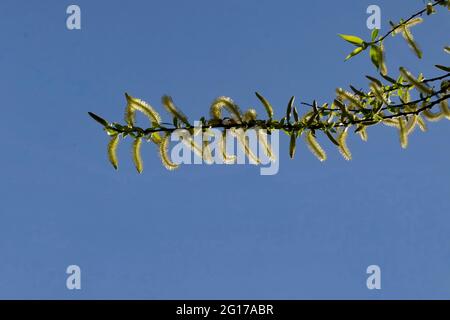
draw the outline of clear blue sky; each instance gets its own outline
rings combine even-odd
[[[331,144],[321,139],[330,157],[324,164],[317,161],[304,145],[299,145],[295,161],[288,160],[288,140],[282,135],[279,175],[259,176],[259,169],[251,166],[186,166],[173,173],[163,168],[152,144],[144,146],[145,173],[139,176],[133,168],[128,141],[119,148],[120,170],[115,172],[106,159],[107,136],[87,115],[90,110],[114,122],[123,118],[125,90],[161,108],[160,97],[169,93],[192,119],[207,115],[210,102],[219,95],[231,96],[243,107],[253,106],[264,113],[253,92],[260,91],[277,107],[276,115],[281,117],[291,94],[301,101],[331,101],[336,87],[351,84],[366,87],[365,74],[375,74],[366,57],[358,57],[344,64],[343,59],[352,47],[337,37],[337,33],[352,33],[368,37],[366,7],[377,3],[382,9],[384,33],[389,19],[396,20],[418,10],[425,1],[271,1],[267,0],[191,1],[75,1],[82,9],[82,31],[67,31],[65,10],[71,1],[35,1],[1,0],[0,7],[1,154],[0,159],[0,298],[110,298],[201,299],[402,298],[450,298],[450,176],[449,121],[429,125],[429,133],[413,133],[408,150],[402,151],[394,129],[381,126],[370,130],[368,144],[353,136],[349,142],[355,160],[346,163]],[[394,74],[400,65],[435,76],[434,63],[449,64],[443,49],[450,25],[448,14],[442,10],[413,32],[426,53],[420,64],[401,38],[387,40],[388,63]],[[82,291],[67,291],[65,268],[74,263],[82,269]],[[373,263],[382,268],[382,291],[366,289],[366,268]]]

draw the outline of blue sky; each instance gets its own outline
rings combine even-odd
[[[251,166],[186,166],[173,173],[163,168],[153,145],[144,145],[145,174],[138,175],[133,168],[128,141],[119,148],[120,171],[114,171],[106,159],[107,136],[86,114],[90,110],[112,121],[121,121],[125,104],[124,91],[148,101],[161,110],[160,97],[168,93],[193,120],[207,114],[210,103],[216,96],[228,95],[244,107],[253,106],[264,114],[253,92],[258,90],[271,100],[280,118],[291,94],[301,101],[331,101],[336,87],[351,85],[366,87],[365,74],[375,74],[366,57],[357,57],[346,64],[342,60],[352,47],[337,37],[337,32],[368,36],[366,7],[376,3],[382,8],[383,32],[388,31],[388,21],[408,16],[423,6],[424,1],[270,1],[266,0],[194,1],[75,1],[82,9],[82,30],[66,30],[66,9],[71,1],[0,1],[0,86],[2,91],[0,181],[0,298],[234,299],[337,299],[450,298],[450,151],[448,147],[449,121],[429,125],[429,133],[413,133],[408,150],[401,150],[395,130],[385,127],[370,128],[368,144],[352,136],[349,141],[354,159],[346,163],[332,145],[321,138],[330,158],[324,163],[318,162],[304,146],[299,144],[295,161],[288,158],[288,141],[282,134],[279,174],[272,176],[259,176],[259,169]],[[390,38],[387,43],[388,65],[395,75],[399,65],[430,76],[438,74],[432,64],[449,64],[443,49],[450,25],[447,12],[441,9],[438,15],[428,18],[426,24],[414,28],[414,33],[425,52],[424,60],[418,62],[402,39]],[[66,266],[78,264],[82,271],[82,289],[70,291],[66,289]],[[382,290],[366,289],[366,268],[374,263],[382,269]]]

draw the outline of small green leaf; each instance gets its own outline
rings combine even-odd
[[[273,117],[273,109],[270,103],[261,95],[257,92],[254,93],[261,102],[265,108],[267,113],[269,117],[269,119],[272,119]]]
[[[289,154],[291,159],[293,159],[295,154],[296,146],[296,135],[293,133],[291,133],[290,138],[290,145]]]
[[[177,117],[173,117],[173,124],[175,128],[178,128],[178,118]]]
[[[325,133],[332,143],[339,147],[340,146],[338,142],[336,140],[331,134],[328,130],[325,130]]]
[[[357,46],[363,46],[364,44],[364,40],[356,36],[352,35],[338,34],[341,38],[350,43]]]
[[[435,11],[435,10],[432,3],[430,2],[428,3],[427,4],[426,10],[427,15],[430,15],[434,13]]]
[[[286,118],[288,121],[289,122],[293,107],[294,102],[296,97],[292,96],[289,101],[288,104],[286,114]]]
[[[383,87],[383,85],[381,81],[373,77],[366,75],[366,78],[372,81],[373,82],[374,82],[381,87]]]
[[[317,115],[318,113],[318,105],[316,100],[314,100],[312,106],[313,109],[315,114]]]
[[[295,122],[298,122],[299,120],[299,116],[296,108],[294,105],[293,110],[293,114]]]
[[[397,84],[397,81],[396,80],[392,78],[387,75],[380,74],[384,79],[393,84]]]
[[[444,71],[449,72],[450,72],[450,67],[448,67],[441,65],[436,65],[434,66]]]
[[[340,108],[343,113],[347,112],[346,111],[346,108],[344,103],[343,103],[339,100],[335,99],[334,102],[334,104]]]
[[[363,92],[357,89],[351,85],[350,86],[351,90],[357,95],[363,98],[366,97],[366,94]]]
[[[117,130],[113,129],[115,128],[105,127],[104,129],[109,136],[113,136],[118,134]]]
[[[379,33],[379,29],[373,29],[371,36],[371,40],[374,41],[375,41]]]
[[[91,112],[88,112],[89,115],[96,121],[102,125],[106,127],[106,126],[110,125],[109,124],[106,120],[95,114]]]
[[[358,47],[350,53],[345,59],[344,61],[346,61],[357,55],[363,51],[363,47]]]
[[[372,45],[370,49],[370,57],[372,62],[378,70],[380,69],[383,57],[383,55],[380,47],[376,45]]]

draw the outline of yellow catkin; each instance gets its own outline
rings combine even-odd
[[[155,132],[150,135],[150,140],[156,144],[160,144],[162,140],[162,139],[159,133],[157,132]]]
[[[132,111],[136,110],[141,112],[148,117],[151,123],[155,123],[160,124],[161,120],[160,116],[149,104],[142,100],[132,97],[125,93],[127,101],[128,105],[127,106],[127,110],[129,107]],[[127,116],[130,112],[131,115],[131,111],[127,111]],[[131,120],[132,119],[127,119],[127,122]]]
[[[414,26],[423,22],[423,18],[418,17],[416,18],[411,19],[407,24],[406,22],[406,26],[410,27]]]
[[[132,152],[133,160],[137,171],[139,172],[137,173],[142,173],[143,169],[143,163],[141,155],[141,152],[142,138],[138,137],[140,138],[136,138],[134,142],[133,141]]]
[[[256,95],[263,105],[267,113],[269,118],[272,119],[273,117],[273,109],[270,103],[261,95],[257,92],[256,91]]]
[[[308,146],[310,150],[321,162],[325,161],[327,157],[325,152],[319,144],[313,134],[312,131],[309,131],[306,136],[306,141]]]
[[[417,88],[417,90],[418,90],[424,94],[429,95],[433,93],[433,90],[427,86],[423,83],[419,81],[407,70],[403,67],[400,67],[400,72],[403,77],[409,82]]]
[[[211,144],[207,141],[203,141],[202,157],[203,161],[207,164],[213,164],[212,152],[210,147],[209,144]]]
[[[365,142],[369,141],[368,140],[367,128],[365,127],[363,127],[359,132],[358,130],[358,134],[359,134],[361,139]]]
[[[245,154],[251,161],[254,164],[260,164],[260,160],[254,153],[251,149],[249,143],[248,138],[245,133],[245,131],[241,129],[236,129],[238,130],[233,130],[238,142]]]
[[[417,115],[417,125],[422,132],[426,132],[427,130],[427,126],[424,119],[419,115]]]
[[[130,125],[130,127],[134,126],[135,122],[135,111],[131,106],[131,104],[127,104],[126,110],[125,113],[125,120],[129,127]]]
[[[364,109],[364,105],[362,103],[356,96],[349,92],[342,89],[343,88],[339,88],[336,90],[336,94],[343,100],[346,100],[350,102],[353,105],[360,109]]]
[[[384,125],[392,127],[399,128],[399,126],[398,119],[391,119],[387,118],[389,119],[384,119],[383,122]]]
[[[340,134],[338,138],[339,147],[339,151],[344,158],[344,159],[348,161],[352,159],[352,155],[347,145],[348,129],[349,128],[345,128]]]
[[[207,138],[211,137],[212,135],[210,130],[207,130],[204,132],[204,139],[202,143],[202,158],[205,163],[209,164],[213,164],[212,152],[210,146],[210,142],[206,139],[205,138]]]
[[[381,42],[380,47],[381,52],[380,59],[381,59],[379,63],[380,63],[380,73],[385,76],[388,74],[388,69],[386,64],[384,46],[383,42]]]
[[[243,117],[244,122],[247,122],[258,119],[257,118],[257,114],[256,110],[251,108],[246,111]]]
[[[398,118],[399,128],[399,134],[401,146],[404,149],[406,149],[408,145],[408,136],[404,119],[402,118]]]
[[[170,170],[174,170],[178,168],[179,166],[171,161],[170,157],[168,153],[168,149],[170,137],[170,133],[166,133],[162,139],[161,143],[159,145],[159,152],[161,159],[162,162],[166,169]]]
[[[219,147],[221,152],[224,164],[233,164],[236,160],[236,156],[234,155],[228,155],[227,150],[226,131],[225,129],[222,133],[222,134]]]
[[[305,113],[303,117],[302,117],[300,122],[309,122],[314,115],[314,112],[312,111],[308,111],[310,112]]]
[[[373,81],[370,85],[371,88],[374,95],[377,99],[378,100],[387,105],[389,104],[385,97],[384,98],[384,93],[383,93],[381,88],[374,82]]]
[[[420,18],[415,18],[409,21],[409,22],[405,24],[407,27],[411,27],[416,25],[424,21],[423,20],[423,19],[419,17]],[[403,27],[404,26],[401,26],[392,31],[394,35],[396,35],[400,33],[404,32]]]
[[[414,52],[417,56],[418,58],[422,58],[422,52],[417,44],[414,39],[408,27],[403,26],[402,29],[402,35],[404,39],[405,39],[409,46]]]
[[[411,95],[409,90],[407,89],[403,90],[402,89],[402,93],[401,97],[404,103],[409,103],[411,100]]]
[[[182,122],[187,125],[190,125],[186,116],[182,111],[177,108],[173,102],[172,98],[169,96],[166,95],[162,97],[162,102],[167,111],[173,115],[174,117],[178,119]]]
[[[425,118],[429,121],[432,122],[436,122],[442,120],[445,116],[441,109],[437,113],[433,113],[430,109],[425,109],[422,113]]]
[[[406,124],[406,129],[407,135],[411,134],[414,130],[417,124],[418,115],[413,115],[411,116],[410,116]]]
[[[177,131],[181,138],[182,143],[190,148],[199,158],[203,158],[202,148],[197,145],[188,130],[179,130]],[[201,128],[200,131],[201,133]]]
[[[222,119],[222,109],[224,108],[228,111],[229,111],[232,117],[233,118],[237,121],[242,122],[242,117],[241,112],[238,106],[238,105],[235,104],[231,98],[222,96],[214,100],[211,106],[210,111],[211,117],[214,119]]]
[[[108,157],[110,162],[117,171],[118,167],[117,149],[120,138],[120,137],[118,134],[111,137],[109,144],[108,142]]]
[[[446,100],[444,100],[440,102],[440,105],[442,112],[446,118],[446,119],[450,120],[450,111],[448,103]]]
[[[191,138],[190,137],[186,140],[183,139],[184,142],[185,140],[186,145],[190,146],[191,150],[200,158],[203,158],[203,153],[202,148],[198,146],[196,142]]]
[[[269,142],[268,141],[267,134],[264,130],[260,129],[257,129],[258,140],[260,144],[262,144],[263,149],[266,155],[271,161],[275,161],[276,159],[275,155],[273,154],[271,146]]]

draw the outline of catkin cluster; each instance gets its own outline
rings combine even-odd
[[[268,159],[274,162],[275,156],[267,137],[274,130],[280,130],[290,137],[289,154],[292,159],[295,155],[297,140],[302,137],[311,152],[321,161],[325,161],[327,156],[318,139],[319,133],[330,140],[338,149],[344,159],[351,160],[352,156],[347,141],[350,131],[358,134],[363,141],[368,141],[368,128],[380,124],[395,128],[398,132],[401,148],[407,148],[410,134],[418,127],[422,132],[427,130],[426,121],[434,122],[444,119],[450,119],[450,111],[448,103],[450,96],[450,67],[438,63],[435,68],[444,73],[432,78],[426,78],[423,74],[415,75],[404,67],[400,67],[397,76],[389,75],[385,59],[386,51],[384,43],[388,36],[401,35],[417,58],[422,59],[423,53],[410,30],[424,21],[423,17],[435,14],[439,5],[450,11],[450,0],[440,0],[426,4],[424,8],[407,19],[396,23],[390,22],[391,30],[381,37],[377,29],[373,30],[370,40],[366,41],[357,36],[340,34],[341,38],[356,47],[344,60],[349,60],[368,50],[371,61],[379,73],[379,77],[365,76],[369,81],[368,90],[358,89],[351,85],[348,90],[341,88],[336,89],[336,97],[332,102],[319,105],[316,101],[300,104],[309,108],[301,108],[295,104],[295,97],[291,97],[287,105],[285,114],[280,120],[274,119],[274,109],[269,101],[257,92],[256,96],[265,110],[267,118],[263,119],[259,118],[255,109],[250,108],[244,113],[230,97],[220,97],[211,102],[209,119],[201,118],[199,126],[193,126],[186,115],[175,105],[171,97],[162,96],[162,104],[173,120],[170,124],[162,122],[160,115],[150,104],[126,94],[125,124],[111,123],[93,113],[89,113],[92,118],[101,124],[110,137],[108,145],[108,158],[114,168],[118,168],[117,150],[120,140],[129,136],[134,139],[132,146],[132,158],[138,173],[143,171],[143,163],[141,151],[143,141],[152,142],[157,146],[162,163],[169,171],[178,168],[179,164],[173,162],[170,156],[170,139],[173,134],[177,134],[183,143],[206,163],[213,163],[210,141],[206,139],[199,144],[192,137],[200,131],[206,137],[210,136],[212,128],[223,130],[218,144],[223,163],[230,164],[235,163],[236,156],[227,152],[226,146],[227,130],[231,132],[251,163],[258,164],[262,161],[249,144],[246,134],[247,130],[255,130],[258,141]],[[145,128],[136,125],[136,111],[143,114],[149,119],[149,126]],[[450,54],[450,47],[446,46],[443,51]]]

